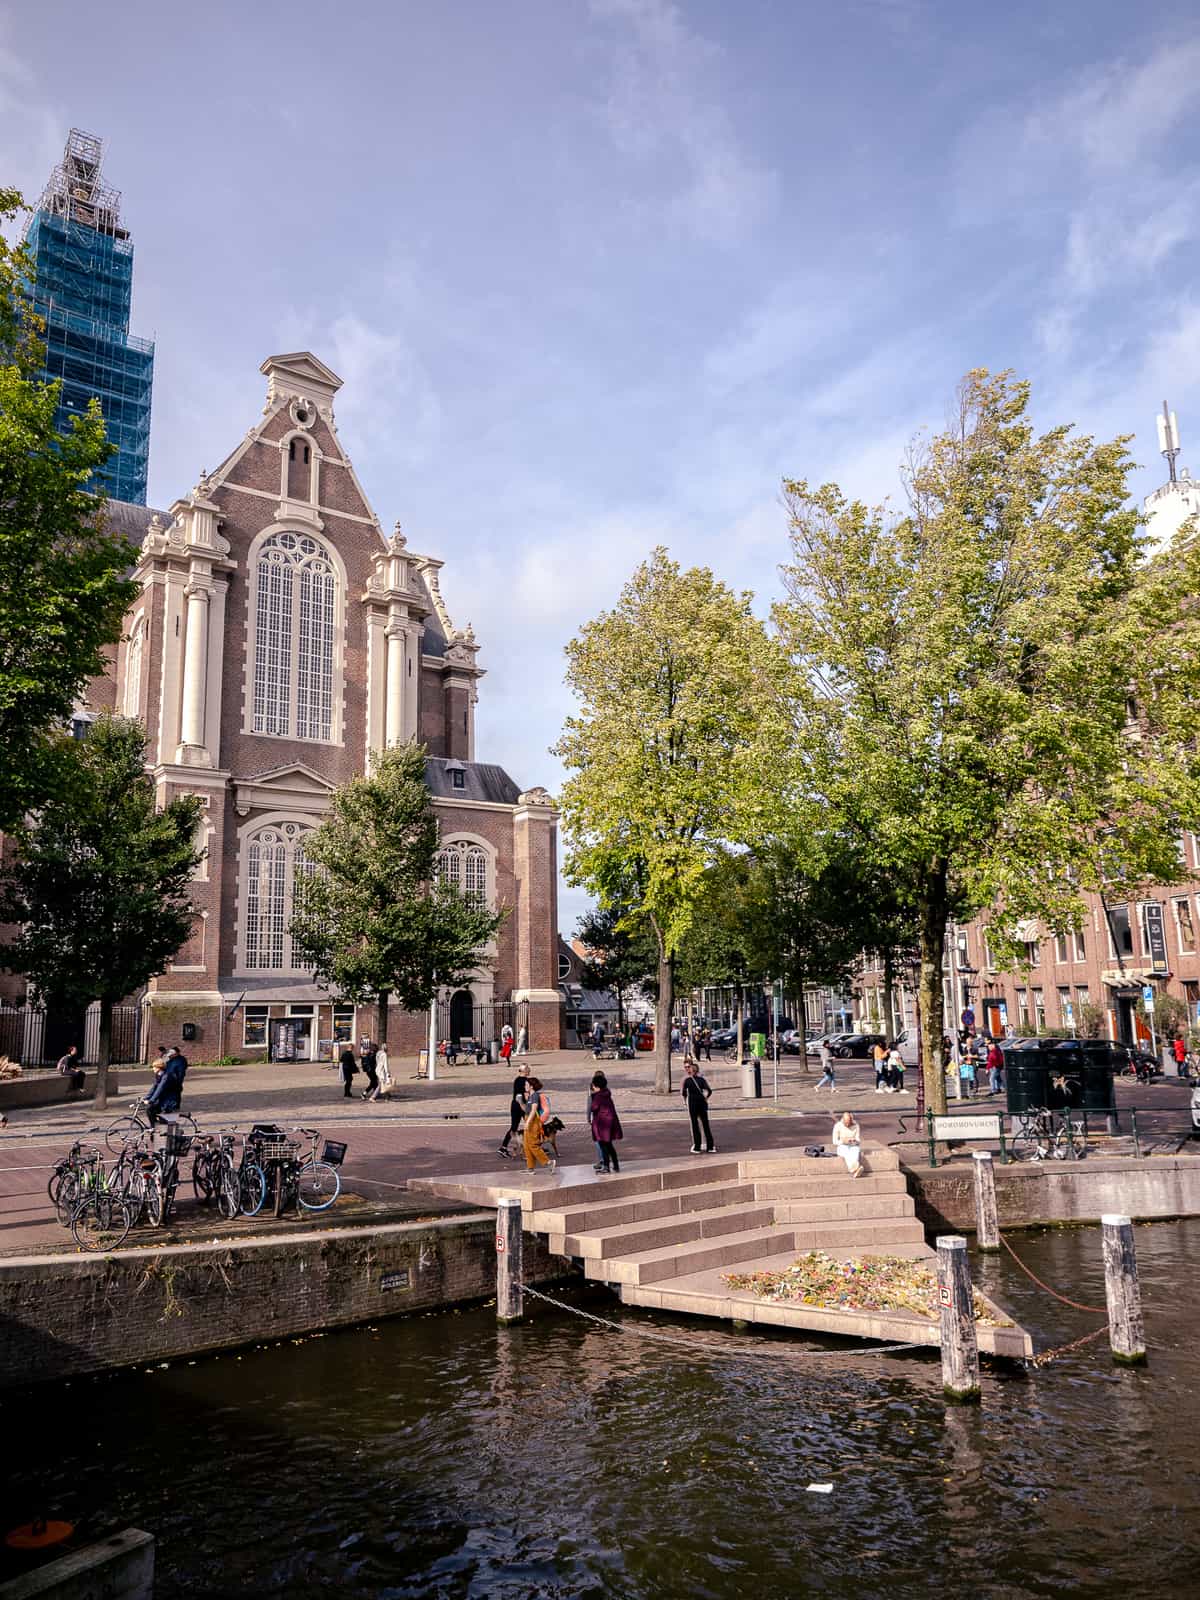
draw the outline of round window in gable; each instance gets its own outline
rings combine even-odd
[[[315,409],[311,403],[303,399],[296,399],[290,407],[290,414],[297,427],[307,427],[315,421]]]

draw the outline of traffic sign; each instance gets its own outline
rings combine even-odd
[[[1147,984],[1143,986],[1142,995],[1143,1001],[1145,1008],[1148,1012],[1153,1012],[1155,1004],[1155,991],[1152,985]]]

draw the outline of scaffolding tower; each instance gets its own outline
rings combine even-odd
[[[45,378],[62,383],[55,425],[65,433],[94,397],[99,400],[110,440],[118,451],[97,474],[97,484],[118,499],[144,504],[146,500],[154,354],[153,342],[129,334],[133,270],[133,243],[120,218],[120,193],[102,180],[103,142],[93,135],[72,128],[61,161],[52,172],[24,235],[34,272],[33,301],[46,326]]]

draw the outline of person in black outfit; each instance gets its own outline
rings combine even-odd
[[[701,1134],[705,1139],[704,1150],[708,1154],[716,1149],[709,1121],[707,1103],[712,1091],[706,1080],[700,1074],[694,1061],[686,1064],[681,1092],[688,1110],[692,1132],[692,1153],[701,1153]]]
[[[340,1055],[339,1066],[344,1088],[344,1097],[352,1098],[351,1082],[357,1069],[357,1065],[353,1051],[347,1043]]]
[[[498,1148],[498,1153],[507,1158],[512,1154],[509,1148],[512,1137],[518,1130],[524,1115],[524,1100],[528,1093],[528,1081],[525,1073],[521,1072],[514,1077],[512,1087],[512,1095],[510,1103],[510,1125]]]
[[[360,1056],[361,1067],[367,1078],[368,1086],[361,1096],[365,1100],[374,1093],[378,1093],[379,1085],[376,1068],[376,1051],[373,1043],[368,1039],[363,1041]]]

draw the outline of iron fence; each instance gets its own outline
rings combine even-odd
[[[489,1004],[475,1004],[468,991],[461,991],[455,995],[439,1000],[437,1016],[437,1031],[439,1040],[449,1038],[457,1045],[463,1038],[471,1038],[485,1045],[499,1039],[504,1026],[511,1026],[515,1039],[528,1024],[528,1002],[497,1001]]]
[[[52,1065],[74,1044],[78,1046],[83,1063],[95,1063],[99,1054],[100,1015],[98,1002],[83,1010],[51,1009],[33,1006],[0,1006],[0,1054],[27,1067]],[[135,1004],[113,1007],[111,1057],[113,1064],[131,1064],[140,1060],[142,1008]]]

